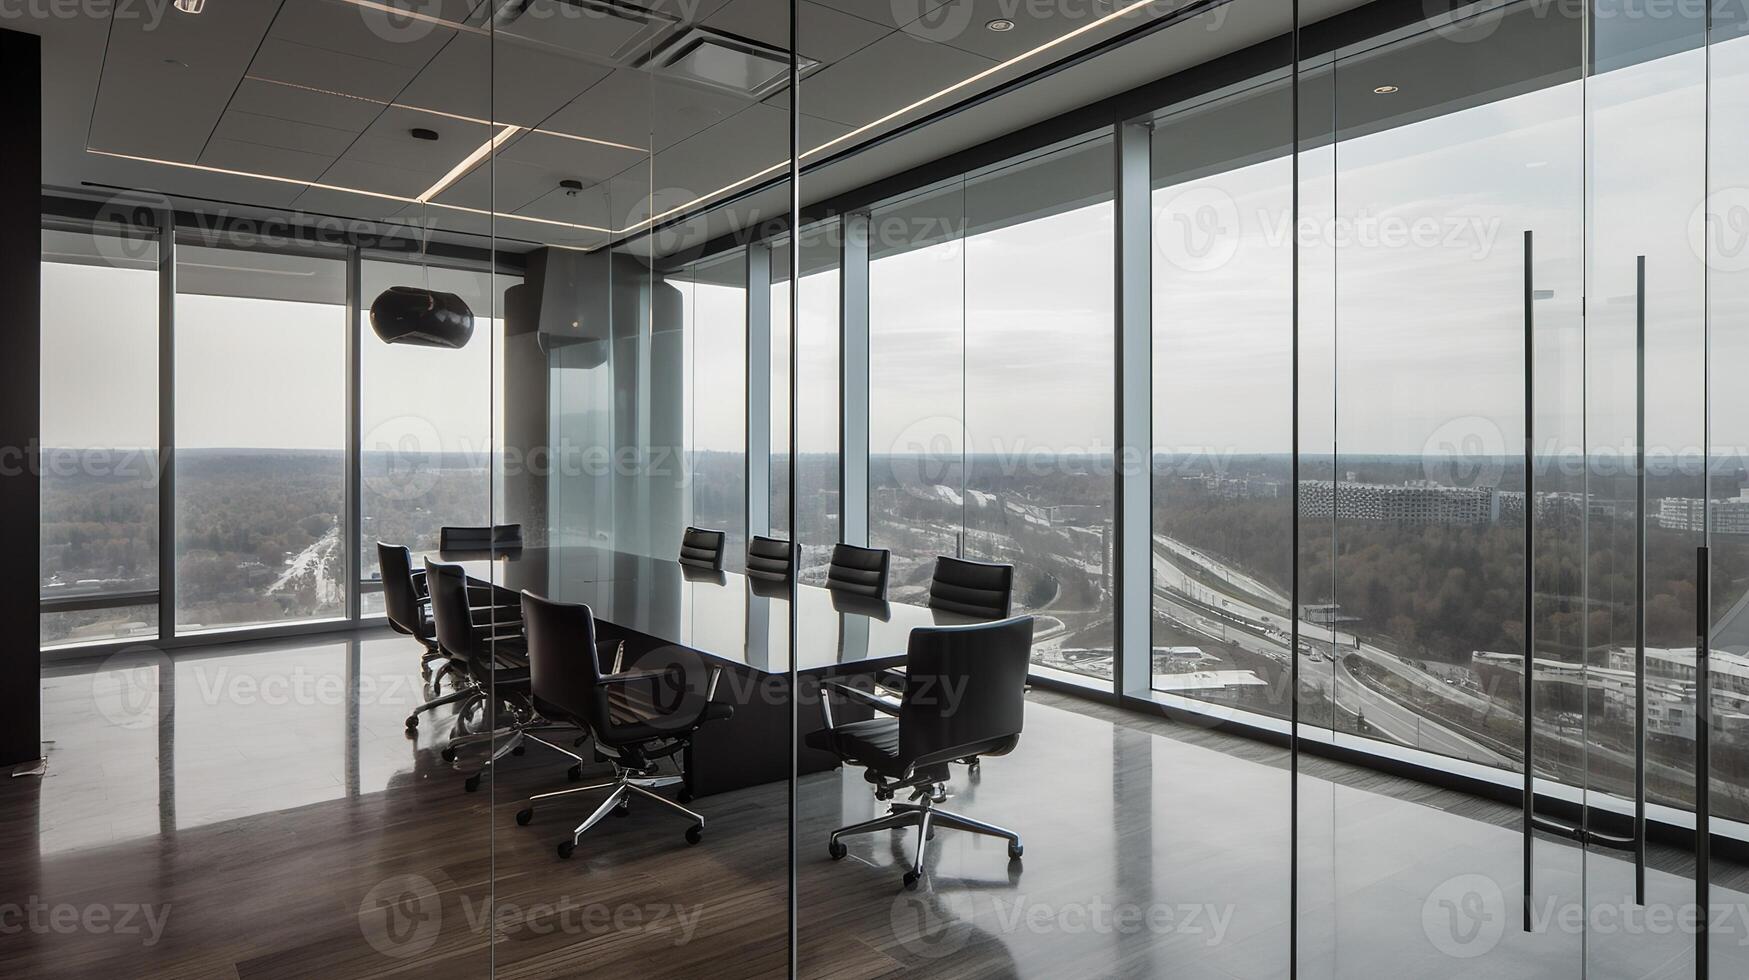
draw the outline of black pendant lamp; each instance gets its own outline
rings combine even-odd
[[[370,320],[373,331],[385,343],[456,349],[464,348],[474,332],[474,316],[468,305],[459,295],[413,286],[391,286],[379,295],[370,305]]]

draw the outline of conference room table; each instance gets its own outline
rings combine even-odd
[[[734,705],[735,717],[700,728],[687,757],[689,788],[695,797],[788,778],[790,701],[797,704],[797,773],[821,772],[838,764],[831,754],[802,746],[799,736],[824,726],[820,682],[828,677],[862,686],[879,671],[904,664],[910,631],[919,627],[967,625],[979,619],[909,604],[873,601],[806,584],[794,586],[797,643],[793,652],[789,641],[790,585],[759,580],[740,573],[701,569],[670,560],[587,546],[526,547],[497,553],[445,552],[439,559],[462,564],[470,578],[513,593],[527,590],[545,598],[590,606],[601,638],[625,640],[628,668],[691,663],[720,669],[713,698]],[[832,711],[837,722],[869,717],[871,708],[834,699]],[[792,658],[799,680],[794,690],[788,682]],[[687,684],[704,685],[704,669]],[[697,656],[676,658],[677,649]]]

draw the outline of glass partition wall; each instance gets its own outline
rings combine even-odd
[[[276,807],[320,806],[463,771],[481,822],[464,826],[463,855],[398,857],[355,875],[368,919],[432,888],[447,923],[479,896],[515,914],[442,939],[478,974],[589,949],[577,969],[627,972],[659,948],[686,973],[744,957],[748,973],[808,975],[991,960],[985,972],[1051,976],[1089,955],[1150,975],[1203,966],[1235,976],[1739,976],[1748,841],[1749,465],[1739,373],[1743,309],[1745,23],[1722,10],[1646,15],[1518,0],[1385,16],[1375,4],[1293,25],[1283,4],[1234,0],[1171,27],[1257,42],[1000,140],[944,150],[874,184],[834,151],[872,115],[787,51],[850,59],[875,21],[810,2],[793,46],[789,5],[740,0],[704,15],[779,68],[732,79],[655,42],[665,12],[576,20],[535,4],[450,27],[461,85],[382,110],[440,124],[446,162],[395,157],[426,185],[358,216],[402,227],[393,243],[307,238],[274,247],[152,222],[52,223],[43,236],[45,376],[95,369],[112,379],[91,405],[45,384],[41,642],[50,647],[351,623],[382,611],[378,539],[431,559],[466,558],[511,620],[523,590],[722,634],[750,670],[727,671],[598,613],[607,666],[679,672],[734,706],[742,734],[699,750],[701,766],[782,755],[751,785],[662,791],[710,817],[701,848],[671,806],[597,807],[625,771],[569,738],[519,742],[511,690],[412,731],[412,755],[359,751],[361,730],[396,726],[429,691],[406,637],[338,640],[284,666],[316,673],[335,657],[354,694],[310,713],[294,744],[342,761],[334,778],[263,789]],[[1031,871],[989,839],[942,834],[919,892],[856,894],[910,864],[916,834],[882,834],[828,851],[830,831],[887,812],[860,774],[805,738],[834,719],[797,661],[852,651],[874,628],[827,599],[808,605],[838,542],[890,549],[892,603],[924,606],[939,556],[1014,565],[1014,613],[1034,617],[1027,737],[1008,760],[948,765],[952,804],[1027,829]],[[381,344],[364,309],[392,284],[458,293],[477,317],[461,351]],[[1222,941],[1028,928],[1015,910],[1090,906],[1230,908]],[[943,54],[971,74],[1043,40],[1029,21],[947,36],[913,25],[910,68]],[[166,762],[167,827],[237,820],[207,759]],[[689,527],[724,532],[724,568],[660,579],[623,572],[622,558],[673,561]],[[586,891],[686,928],[604,930],[571,915]],[[518,524],[522,547],[444,555],[437,528]],[[743,574],[756,537],[790,545],[794,574],[774,587]],[[198,667],[153,663],[156,696],[200,700]],[[240,718],[162,717],[162,731],[208,742]],[[1145,713],[1117,727],[1070,699],[1091,692]],[[1280,743],[1224,755],[1204,727]],[[837,943],[835,930],[874,909],[880,933]],[[448,759],[439,744],[452,730],[495,733]],[[358,697],[364,681],[407,682],[402,700]],[[632,776],[672,778],[679,760],[663,756]],[[860,679],[902,697],[905,678]]]

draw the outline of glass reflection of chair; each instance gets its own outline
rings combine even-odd
[[[1018,860],[1025,850],[1018,833],[936,807],[948,797],[949,762],[1008,753],[1018,744],[1024,720],[1025,693],[1034,624],[1030,616],[985,624],[915,629],[909,637],[904,693],[898,704],[839,682],[827,682],[829,690],[881,712],[885,716],[834,725],[827,700],[827,728],[807,736],[809,746],[834,752],[846,763],[863,767],[879,801],[892,800],[898,793],[909,791],[909,802],[891,803],[886,815],[833,831],[828,851],[835,860],[849,853],[841,837],[917,826],[916,856],[903,881],[913,888],[921,878],[933,829],[957,829],[1007,840],[1010,860]]]
[[[791,578],[791,546],[788,541],[765,536],[754,535],[750,541],[747,554],[745,575],[750,591],[756,595],[775,598],[788,597]]]
[[[685,529],[678,559],[683,566],[718,571],[723,570],[726,554],[726,532],[689,526]]]

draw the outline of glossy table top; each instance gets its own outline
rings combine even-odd
[[[446,553],[442,558],[462,563],[472,578],[515,591],[527,590],[551,599],[588,605],[598,621],[690,649],[717,661],[767,674],[786,674],[790,667],[788,619],[791,603],[787,585],[761,582],[737,573],[713,573],[666,560],[583,546],[523,549],[491,556],[480,553]],[[911,630],[918,627],[967,625],[978,619],[901,603],[873,603],[810,585],[797,585],[795,598],[798,644],[797,671],[808,673],[868,672],[903,663]]]

